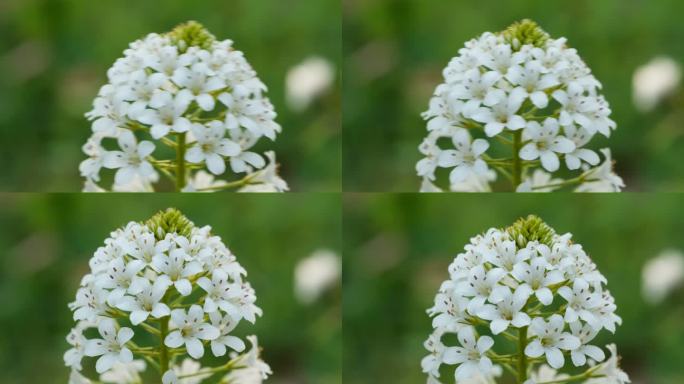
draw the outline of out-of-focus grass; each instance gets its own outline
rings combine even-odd
[[[339,85],[303,113],[291,111],[285,103],[285,77],[288,69],[312,55],[322,56],[339,68],[341,52],[340,31],[340,3],[334,0],[251,1],[243,0],[228,1],[210,0],[191,2],[180,0],[153,1],[149,0],[127,2],[112,0],[84,1],[58,0],[4,0],[0,5],[0,160],[4,165],[0,180],[0,191],[77,191],[83,188],[77,165],[86,157],[80,150],[90,132],[90,123],[82,116],[89,108],[100,86],[106,82],[106,71],[131,42],[151,32],[165,32],[182,22],[193,19],[202,23],[219,38],[234,40],[236,48],[242,50],[269,89],[269,95],[279,115],[278,121],[284,128],[276,142],[264,142],[259,148],[276,150],[283,175],[295,191],[336,191],[340,189],[340,131]]]
[[[330,293],[312,306],[301,305],[294,297],[294,265],[319,247],[340,251],[341,220],[339,216],[339,198],[333,195],[310,196],[295,194],[266,196],[232,195],[153,196],[143,195],[24,195],[0,195],[0,310],[0,384],[66,383],[69,370],[63,366],[62,357],[68,346],[64,338],[74,323],[66,303],[73,301],[81,278],[88,270],[88,260],[111,231],[131,221],[145,220],[157,211],[169,207],[177,207],[198,225],[210,225],[248,271],[248,279],[257,292],[257,303],[265,312],[254,326],[242,322],[236,331],[238,335],[256,334],[264,348],[264,357],[276,373],[268,383],[296,383],[341,384],[341,313],[339,291]]]
[[[684,342],[684,291],[680,290],[658,306],[647,305],[641,296],[641,269],[645,261],[666,248],[684,249],[684,219],[681,214],[684,209],[684,200],[678,195],[637,194],[572,196],[554,195],[444,195],[367,195],[349,195],[344,202],[344,248],[345,262],[343,291],[344,311],[344,383],[358,384],[374,382],[408,384],[424,382],[426,377],[421,373],[420,360],[426,353],[422,344],[431,331],[431,321],[424,311],[430,307],[442,281],[448,278],[447,267],[471,237],[493,227],[504,227],[529,214],[537,214],[560,233],[572,232],[574,241],[581,244],[608,280],[608,288],[614,296],[623,322],[614,335],[604,330],[596,340],[599,345],[615,342],[623,359],[622,363],[634,383],[675,384],[684,382],[684,350],[680,347]],[[453,376],[444,376],[444,383],[453,383]]]
[[[630,190],[675,191],[684,189],[684,163],[680,160],[684,146],[684,92],[668,100],[663,106],[648,114],[639,114],[632,104],[631,80],[634,70],[658,55],[669,55],[684,66],[684,27],[680,16],[684,10],[684,2],[676,0],[642,1],[605,0],[601,1],[581,0],[567,2],[536,0],[494,1],[386,0],[346,0],[343,8],[344,100],[344,190],[363,191],[417,191],[419,184],[414,168],[421,155],[416,149],[427,132],[419,114],[427,109],[430,95],[442,80],[441,71],[466,41],[486,31],[500,31],[516,20],[532,18],[554,37],[565,36],[603,84],[605,96],[611,105],[618,128],[609,140],[599,140],[594,147],[605,146],[612,148],[618,171]]]

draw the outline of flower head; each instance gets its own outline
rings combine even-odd
[[[615,326],[621,323],[614,300],[605,287],[606,280],[580,245],[571,241],[571,234],[559,235],[538,217],[529,216],[504,229],[493,228],[480,235],[473,237],[463,252],[457,255],[449,267],[449,279],[443,282],[428,313],[432,318],[433,331],[424,344],[429,353],[421,362],[422,370],[428,374],[428,383],[437,383],[442,365],[457,365],[454,376],[458,382],[474,377],[491,378],[501,363],[524,359],[532,365],[542,361],[555,369],[564,368],[568,356],[574,365],[587,367],[587,379],[595,368],[591,366],[604,361],[604,350],[590,343],[601,330],[615,331]],[[502,352],[496,350],[496,346],[513,338],[519,354],[502,358]],[[448,346],[449,334],[456,334],[459,346]],[[536,383],[534,377],[525,383]]]
[[[132,222],[114,232],[96,252],[90,262],[91,271],[82,280],[74,302],[69,305],[77,323],[66,338],[71,347],[64,355],[65,365],[72,368],[71,383],[90,381],[79,373],[83,368],[83,357],[97,357],[96,368],[103,382],[135,383],[139,373],[146,369],[133,358],[157,358],[172,350],[174,355],[188,355],[194,359],[203,358],[206,346],[211,344],[211,353],[217,357],[225,356],[229,350],[236,353],[231,359],[249,359],[246,354],[238,354],[246,349],[244,342],[232,333],[243,318],[253,323],[263,312],[256,305],[256,294],[245,278],[246,272],[219,237],[212,235],[210,226],[197,227],[176,209],[168,209],[157,214],[143,223]],[[164,372],[164,382],[189,383],[171,360],[170,369]],[[155,339],[163,339],[163,345],[141,346],[133,337],[150,332]],[[226,371],[238,363],[225,364],[215,372]],[[90,328],[96,328],[100,336],[92,339]],[[194,382],[199,384],[201,377],[193,375]]]
[[[197,22],[188,22],[165,34],[151,34],[130,44],[123,57],[117,60],[107,73],[108,83],[101,88],[91,111],[85,115],[92,121],[93,134],[83,149],[88,158],[80,164],[79,169],[86,182],[87,190],[98,190],[101,168],[117,169],[112,189],[120,191],[151,191],[161,176],[171,175],[180,192],[194,176],[205,168],[215,175],[224,175],[227,161],[232,172],[247,181],[266,165],[261,155],[252,150],[263,136],[274,141],[281,128],[275,121],[276,115],[273,106],[265,94],[266,88],[242,53],[234,48],[231,40],[219,41]],[[177,154],[165,160],[166,152],[163,147],[168,147]],[[117,149],[110,150],[109,141],[119,145]]]
[[[482,178],[491,170],[512,178],[514,190],[529,191],[529,186],[518,188],[527,178],[527,174],[536,172],[541,167],[549,172],[557,172],[561,167],[563,159],[569,171],[576,171],[587,165],[594,166],[600,162],[597,154],[586,147],[597,133],[608,138],[617,125],[610,119],[611,109],[601,93],[601,85],[574,49],[569,48],[565,38],[553,39],[535,23],[526,19],[497,34],[488,32],[466,43],[443,71],[444,82],[437,87],[423,116],[427,123],[427,135],[418,148],[423,157],[416,165],[417,175],[423,178],[423,191],[437,192],[440,188],[436,183],[435,169],[451,168],[449,188],[453,191],[481,191],[489,189],[489,183],[497,177]],[[493,137],[510,148],[505,157],[497,155],[481,156],[491,145]],[[477,176],[487,187],[471,188],[471,175]],[[536,186],[535,191],[548,191],[565,187],[549,185]],[[581,184],[588,180],[580,176],[567,181],[567,186]],[[500,150],[492,145],[493,152]]]

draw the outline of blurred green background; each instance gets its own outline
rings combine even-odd
[[[146,195],[22,195],[0,195],[0,330],[0,384],[66,383],[69,370],[63,366],[62,357],[68,346],[64,338],[74,323],[66,303],[73,301],[81,278],[88,270],[88,260],[111,231],[131,221],[145,220],[159,210],[172,206],[181,209],[196,225],[210,225],[248,271],[248,278],[257,293],[257,303],[265,312],[253,326],[243,321],[236,330],[236,335],[256,334],[264,348],[264,357],[275,373],[268,383],[341,384],[341,303],[339,286],[311,305],[302,305],[294,297],[294,268],[297,262],[323,247],[339,253],[341,226],[339,197],[331,194],[312,196],[297,194],[261,196],[235,195],[150,196]]]
[[[519,196],[502,195],[438,195],[420,196],[404,194],[387,196],[357,194],[345,198],[343,301],[344,347],[343,360],[345,384],[382,383],[405,384],[424,383],[426,378],[421,372],[420,359],[427,354],[422,344],[432,330],[431,321],[425,312],[431,306],[441,283],[448,278],[447,266],[472,237],[492,227],[504,227],[529,214],[537,214],[560,233],[572,232],[575,242],[581,244],[608,280],[608,288],[614,296],[623,323],[614,335],[606,331],[600,332],[597,344],[615,343],[623,358],[622,364],[634,384],[679,384],[684,382],[684,290],[677,291],[667,300],[656,306],[647,305],[641,294],[641,271],[643,264],[666,248],[684,249],[684,200],[677,194],[626,194],[610,196],[527,195]],[[453,376],[444,374],[443,383],[453,383]]]
[[[659,55],[667,55],[684,65],[684,25],[681,21],[684,5],[681,0],[586,0],[564,1],[532,0],[505,1],[381,0],[345,0],[343,10],[344,87],[343,91],[344,179],[345,190],[362,191],[417,191],[420,183],[414,167],[420,156],[417,148],[427,131],[419,113],[427,109],[430,96],[442,80],[441,71],[466,41],[486,31],[500,31],[515,21],[526,18],[535,20],[554,37],[565,36],[603,84],[605,96],[611,105],[618,128],[609,140],[600,140],[592,144],[592,148],[611,147],[617,163],[617,172],[624,178],[628,190],[673,191],[684,189],[684,163],[680,160],[684,145],[684,94],[681,90],[658,108],[649,113],[639,113],[632,103],[632,76],[636,68]]]
[[[340,30],[340,3],[336,0],[206,0],[190,2],[182,0],[145,0],[131,1],[109,0],[2,0],[0,4],[0,140],[3,144],[0,160],[5,166],[0,178],[0,191],[80,191],[83,183],[78,173],[78,165],[85,157],[80,148],[90,133],[90,124],[83,116],[90,108],[100,86],[106,82],[106,71],[131,42],[152,32],[166,32],[185,20],[198,20],[220,39],[231,38],[270,89],[268,95],[275,106],[283,132],[274,143],[264,139],[257,148],[275,150],[283,177],[289,182],[292,190],[309,191],[335,191],[340,189],[340,116],[338,84],[303,112],[291,111],[285,102],[285,78],[288,70],[312,55],[324,57],[339,70],[341,53]]]

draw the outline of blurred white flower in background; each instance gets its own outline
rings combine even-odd
[[[327,290],[336,285],[340,278],[341,274],[341,261],[338,255],[333,251],[326,249],[320,249],[315,251],[309,256],[301,260],[295,268],[295,296],[302,304],[310,304],[314,302]]]
[[[661,56],[653,59],[649,62],[641,67],[637,68],[633,76],[633,98],[635,106],[642,112],[647,112],[653,110],[662,99],[672,93],[679,85],[681,78],[681,69],[678,63],[666,56]]]
[[[326,59],[316,56],[312,56],[290,69],[287,74],[286,81],[286,96],[289,107],[296,111],[302,111],[309,107],[312,101],[327,91],[332,85],[334,81],[334,67],[331,62]]]
[[[671,291],[684,282],[684,255],[680,250],[668,249],[663,251],[656,257],[648,261],[644,266],[642,272],[642,294],[645,300],[652,304],[657,304],[663,301]]]

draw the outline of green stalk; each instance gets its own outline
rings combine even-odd
[[[186,133],[184,132],[178,134],[178,137],[176,151],[177,156],[176,161],[176,192],[180,192],[184,188],[186,184],[185,154],[186,150]]]
[[[169,368],[169,353],[164,341],[168,333],[168,320],[169,320],[168,316],[160,319],[160,345],[159,362],[161,374],[162,376]]]
[[[522,181],[522,161],[519,155],[522,145],[522,130],[516,130],[513,135],[513,165],[512,169],[513,185],[513,191],[515,191]]]
[[[527,358],[525,354],[525,350],[527,345],[527,333],[528,327],[523,327],[519,329],[518,342],[518,352],[519,356],[518,365],[518,383],[523,384],[527,379]]]

